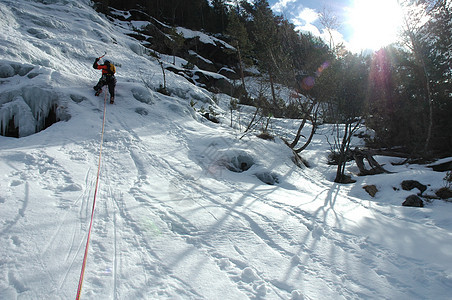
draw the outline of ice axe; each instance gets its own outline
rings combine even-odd
[[[107,53],[106,50],[105,52],[102,56],[98,57],[98,60],[102,59]]]

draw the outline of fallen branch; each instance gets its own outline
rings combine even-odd
[[[358,168],[360,171],[359,176],[372,175],[386,173],[391,173],[383,168],[373,157],[373,155],[372,151],[366,151],[356,148],[352,151],[356,163]],[[365,158],[368,162],[371,168],[370,170],[366,169],[364,162]]]

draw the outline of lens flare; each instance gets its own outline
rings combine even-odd
[[[396,0],[382,0],[378,1],[364,0],[355,0],[353,7],[349,10],[348,23],[352,27],[353,33],[350,43],[352,49],[356,51],[366,49],[378,50],[380,48],[392,43],[397,40],[399,30],[402,24],[403,16],[401,9]]]
[[[315,78],[311,76],[307,77],[306,77],[302,80],[302,84],[301,85],[304,90],[309,90],[313,88],[315,84]]]

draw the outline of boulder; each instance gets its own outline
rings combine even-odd
[[[374,185],[365,185],[367,186],[363,186],[363,188],[371,197],[375,197],[375,196],[378,191],[377,187]]]
[[[427,186],[422,184],[415,180],[404,180],[401,184],[403,190],[405,190],[409,191],[415,188],[418,188],[421,195],[427,188]]]
[[[402,206],[417,207],[423,207],[424,205],[423,200],[419,197],[416,195],[411,195],[406,198],[406,199],[402,204]]]
[[[452,190],[448,188],[444,187],[436,191],[435,193],[439,198],[444,199],[452,198]]]

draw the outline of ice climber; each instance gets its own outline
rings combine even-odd
[[[108,87],[110,95],[110,103],[112,104],[114,103],[115,93],[116,79],[114,75],[116,70],[114,64],[107,60],[104,61],[104,64],[99,65],[98,62],[101,58],[96,58],[94,63],[93,66],[94,69],[98,69],[102,70],[102,76],[96,86],[93,87],[96,92],[95,95],[97,96],[102,92],[102,88],[104,85],[108,85]]]

